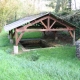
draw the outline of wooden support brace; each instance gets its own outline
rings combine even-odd
[[[73,45],[75,45],[75,32],[74,30],[72,34],[72,31],[69,31],[70,34],[73,39]]]
[[[24,26],[25,28],[29,28],[28,27],[40,22],[48,18],[47,16],[45,17],[40,19],[32,22]]]
[[[69,31],[70,34],[72,38],[74,37],[73,33],[71,32],[73,31]]]
[[[41,21],[42,25],[47,29],[47,26],[43,23],[45,22]]]
[[[17,46],[24,33],[23,31],[17,39],[16,45],[17,43]]]
[[[52,26],[57,22],[55,20],[50,27],[51,30]]]

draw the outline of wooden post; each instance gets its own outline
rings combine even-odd
[[[18,43],[17,45],[18,34],[15,28],[15,41],[14,50],[14,54],[18,54]]]
[[[18,43],[17,45],[18,34],[15,28],[15,44],[17,47]]]
[[[48,16],[47,24],[48,30],[50,27],[50,18]]]
[[[73,45],[75,45],[75,31],[73,31]]]

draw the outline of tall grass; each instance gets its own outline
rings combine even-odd
[[[22,54],[15,55],[11,54],[13,49],[13,45],[9,43],[9,41],[7,37],[7,34],[3,33],[4,34],[0,34],[0,80],[80,80],[80,63],[79,59],[76,58],[75,53],[75,48],[74,46],[70,46],[56,47],[40,49],[31,50],[27,52],[22,52]]]

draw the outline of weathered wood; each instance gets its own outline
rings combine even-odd
[[[17,39],[16,45],[17,43],[17,46],[24,33],[23,31]]]
[[[18,34],[15,28],[15,44],[17,47],[18,43],[17,45]]]
[[[41,21],[42,25],[47,29],[48,27],[43,23],[45,22]]]
[[[73,29],[60,28],[58,29],[52,28],[54,29],[28,29],[24,30],[18,29],[15,31],[19,32],[23,32],[23,31],[27,32],[31,31],[29,32],[40,31],[71,31],[69,30],[73,31]]]
[[[68,31],[73,39],[74,36],[73,33],[71,32],[73,31]]]
[[[48,17],[47,24],[48,30],[50,27],[50,17]]]
[[[17,46],[25,31],[26,32],[30,32],[41,31],[45,32],[46,31],[54,31],[55,32],[55,36],[56,36],[56,32],[59,31],[69,31],[70,34],[73,39],[73,42],[75,42],[75,36],[74,35],[76,34],[71,32],[76,29],[74,28],[73,28],[70,26],[66,24],[65,24],[62,22],[50,16],[44,16],[46,17],[42,17],[38,19],[36,19],[32,21],[28,24],[22,27],[16,29],[15,32],[15,37],[16,35],[15,39],[16,43]],[[28,27],[29,27],[37,23],[38,23],[41,22],[45,29],[28,29]],[[64,28],[52,28],[56,22],[57,22],[62,25],[66,27]],[[20,36],[18,38],[18,32],[21,32]],[[50,20],[53,20],[53,23],[51,24],[50,25]],[[45,24],[43,20],[46,20],[47,22],[47,24]],[[11,34],[12,34],[12,33],[11,32]]]
[[[28,27],[40,22],[48,18],[48,16],[44,17],[35,21],[33,21],[23,27],[27,28],[28,28]]]
[[[51,30],[52,26],[57,22],[55,20],[50,27]]]

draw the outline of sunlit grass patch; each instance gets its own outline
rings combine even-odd
[[[41,32],[25,32],[22,37],[22,39],[29,38],[42,38],[43,37],[43,33]]]

